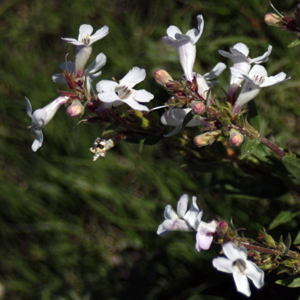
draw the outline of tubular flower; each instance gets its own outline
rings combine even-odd
[[[67,103],[69,99],[70,98],[65,96],[61,96],[56,99],[44,107],[36,110],[32,113],[32,107],[30,102],[28,98],[26,97],[25,96],[26,108],[27,114],[31,120],[31,130],[34,135],[36,135],[36,137],[32,145],[32,149],[35,153],[42,145],[43,141],[43,137],[42,128],[50,122],[54,116],[56,112],[60,106]]]
[[[146,76],[145,70],[137,67],[134,67],[121,79],[119,83],[114,81],[106,80],[101,80],[96,86],[98,93],[98,98],[104,103],[100,106],[100,110],[113,106],[117,106],[125,103],[135,110],[144,111],[150,111],[145,105],[140,104],[140,102],[143,103],[151,101],[155,96],[149,92],[145,90],[136,90],[132,88],[137,84],[144,80]]]
[[[264,284],[264,272],[256,266],[257,265],[247,259],[247,250],[243,247],[239,248],[235,246],[232,242],[228,242],[222,246],[224,253],[228,258],[220,257],[213,259],[213,266],[220,271],[232,274],[236,285],[237,291],[249,297],[251,294],[248,279],[252,281],[256,288],[260,289]]]
[[[163,42],[171,46],[176,49],[177,49],[181,65],[184,71],[185,77],[186,80],[192,82],[193,80],[193,68],[195,60],[196,54],[196,48],[195,44],[201,36],[203,31],[204,25],[204,21],[202,15],[198,15],[197,18],[198,24],[197,29],[195,28],[188,30],[186,34],[182,34],[179,28],[173,25],[170,26],[167,30],[167,36],[163,37]]]
[[[188,206],[189,198],[187,194],[183,194],[179,200],[177,206],[177,214],[174,210],[170,205],[166,205],[164,214],[166,220],[158,227],[157,234],[159,235],[163,235],[171,231],[190,231],[199,227],[198,223],[202,220],[201,219],[203,212],[199,210],[196,201],[197,199],[194,195],[192,198],[192,203],[188,211]]]
[[[234,105],[233,110],[233,114],[239,114],[243,106],[248,102],[257,96],[261,88],[271,86],[285,81],[289,79],[288,77],[286,80],[286,75],[283,71],[276,75],[268,77],[267,71],[262,65],[256,65],[250,70],[249,74],[240,71],[240,70],[232,68],[236,75],[242,78],[246,79],[242,89]]]
[[[249,52],[249,48],[245,44],[241,43],[236,43],[230,50],[230,52],[219,50],[219,54],[232,60],[234,64],[233,63],[233,68],[238,69],[248,75],[252,63],[258,64],[262,63],[267,62],[272,50],[272,45],[268,45],[268,50],[261,56],[252,59],[248,57]],[[231,72],[230,87],[228,93],[230,97],[235,93],[237,89],[240,85],[244,78],[236,77],[235,73]]]
[[[63,38],[61,39],[76,46],[77,47],[77,51],[75,63],[76,66],[75,69],[76,72],[83,70],[91,54],[92,50],[92,49],[91,45],[95,42],[101,39],[106,36],[109,32],[109,30],[108,26],[104,26],[100,29],[96,31],[92,36],[93,28],[90,24],[84,24],[80,26],[78,40],[77,40],[73,38]]]

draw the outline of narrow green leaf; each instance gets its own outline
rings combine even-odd
[[[300,38],[299,38],[295,40],[286,47],[290,48],[294,47],[300,44]]]
[[[283,211],[279,213],[271,223],[269,226],[269,228],[270,230],[275,228],[280,225],[286,223],[290,221],[294,218],[300,214],[300,211],[293,213],[290,211]]]
[[[292,242],[291,236],[289,232],[288,235],[288,236],[284,242],[285,247],[286,245],[286,249],[285,253],[287,253],[290,249]]]
[[[282,161],[287,170],[298,179],[300,180],[300,159],[299,159],[295,157],[286,155],[282,159]]]
[[[244,142],[241,148],[241,154],[240,158],[243,159],[247,156],[251,154],[259,144],[261,142],[258,140],[249,140]]]
[[[300,277],[297,277],[294,276],[280,280],[278,280],[274,283],[281,285],[286,286],[284,287],[296,288],[300,287]]]
[[[248,110],[249,108],[248,117],[249,123],[259,132],[261,131],[260,120],[256,106],[256,105],[254,101],[250,101],[248,104]]]
[[[293,244],[295,245],[299,245],[300,243],[300,231],[299,231],[295,239],[294,240]]]

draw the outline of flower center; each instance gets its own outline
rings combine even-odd
[[[253,77],[253,81],[254,81],[256,85],[260,85],[265,81],[265,77],[264,76],[259,74],[255,74]]]
[[[233,262],[233,269],[240,274],[244,274],[246,269],[246,264],[244,260],[240,259],[239,259]]]
[[[131,90],[126,86],[119,86],[115,88],[115,92],[122,100],[128,98],[131,93],[132,95],[133,91]]]
[[[86,37],[82,39],[82,42],[87,46],[89,46],[90,42],[90,37],[88,34]]]

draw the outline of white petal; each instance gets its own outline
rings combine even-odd
[[[232,49],[238,50],[241,53],[246,57],[249,55],[249,48],[243,43],[237,43],[237,45],[236,43]]]
[[[42,145],[43,141],[43,134],[41,129],[37,129],[34,131],[36,135],[36,137],[33,143],[31,149],[32,147],[32,151],[36,152]]]
[[[78,41],[80,42],[84,39],[91,35],[93,31],[93,27],[91,25],[87,24],[84,24],[80,26],[79,31]]]
[[[197,18],[198,24],[197,29],[193,29],[189,30],[186,34],[190,36],[193,44],[194,44],[198,41],[201,36],[203,32],[204,26],[204,22],[203,17],[202,15],[198,15]]]
[[[185,214],[186,213],[188,208],[188,204],[189,198],[187,194],[183,194],[180,198],[177,204],[177,213],[179,217],[183,219]]]
[[[140,102],[147,102],[151,101],[154,97],[154,95],[147,91],[143,89],[141,90],[135,90],[134,97],[134,99]]]
[[[106,36],[107,34],[108,36],[109,31],[109,27],[107,26],[103,26],[102,28],[98,30],[91,36],[90,37],[90,45]]]
[[[199,217],[201,220],[203,213],[203,212],[199,210],[199,208],[196,202],[197,200],[197,199],[194,195],[192,198],[192,203],[189,209],[185,215],[184,214],[184,218],[190,226],[196,230],[199,222]]]
[[[104,92],[115,92],[115,88],[118,86],[119,86],[117,82],[110,80],[102,80],[98,82],[96,86],[96,89],[99,93]]]
[[[185,221],[178,219],[174,220],[166,220],[158,227],[157,234],[159,235],[163,235],[171,231],[190,231],[190,227],[187,225]]]
[[[246,262],[246,268],[245,273],[249,279],[251,279],[254,284],[258,289],[262,287],[264,284],[264,272],[254,263],[248,260]]]
[[[174,108],[167,111],[162,115],[161,120],[161,121],[163,125],[174,126],[181,125],[183,121],[185,116],[191,111],[191,108],[182,109],[180,108]]]
[[[109,91],[105,92],[107,91],[103,92],[98,94],[98,99],[99,97],[100,101],[107,103],[112,103],[119,100],[120,102],[121,100],[117,94],[115,92],[111,91]]]
[[[239,248],[232,243],[233,242],[229,242],[222,245],[222,248],[224,252],[224,253],[227,257],[229,260],[234,261],[241,259],[245,261],[246,261],[247,257],[247,253],[244,247],[241,247]]]
[[[204,250],[208,250],[210,247],[213,240],[213,236],[204,235],[199,232],[197,232],[196,237],[196,245],[195,247],[198,252],[199,252],[203,249]]]
[[[35,110],[33,114],[32,115],[32,124],[38,126],[40,128],[41,128],[46,125],[47,111],[43,108]]]
[[[137,84],[145,79],[146,75],[145,69],[142,69],[138,67],[134,67],[120,80],[119,85],[124,85],[130,88],[130,89]]]
[[[247,296],[248,298],[251,294],[251,293],[248,280],[246,275],[239,273],[235,272],[234,271],[233,276],[237,290],[238,291],[243,294]]]
[[[190,43],[191,39],[189,36],[176,34],[176,38],[168,37],[166,37],[166,36],[162,38],[162,41],[166,44],[173,47],[173,48],[178,49],[178,48],[187,44]]]
[[[178,53],[180,62],[184,71],[185,76],[186,80],[192,82],[194,76],[193,75],[193,68],[195,60],[196,54],[196,46],[191,43],[188,43],[178,48]]]
[[[256,58],[251,59],[250,62],[250,63],[254,63],[258,64],[259,63],[263,63],[267,61],[268,61],[268,59],[270,55],[272,50],[272,46],[270,44],[268,47],[267,53],[266,51],[263,55]]]
[[[73,38],[60,38],[63,40],[74,45],[78,46],[85,45],[81,42],[80,42]]]
[[[130,97],[126,99],[121,100],[124,102],[122,103],[125,103],[135,110],[142,111],[149,111],[148,107],[144,105],[139,104],[138,102],[131,97]]]
[[[224,257],[218,257],[214,259],[213,258],[212,264],[213,262],[213,266],[218,270],[227,273],[233,273],[232,262]]]
[[[29,100],[25,95],[26,110],[27,114],[29,118],[32,118],[32,107],[30,102]]]
[[[165,208],[164,215],[166,219],[173,220],[178,219],[178,216],[174,209],[173,209],[171,205],[167,205]]]
[[[209,80],[209,81],[214,79],[220,75],[226,68],[226,65],[223,63],[218,63],[211,71],[205,74],[204,75],[205,80]]]
[[[206,99],[208,90],[209,90],[209,87],[204,77],[205,76],[203,76],[199,74],[197,74],[197,78],[198,92],[204,99]]]
[[[89,74],[90,73],[94,73],[102,68],[106,63],[106,57],[103,53],[99,53],[96,58],[89,66],[86,70],[85,73]]]
[[[272,86],[273,85],[286,81],[286,74],[284,72],[280,72],[280,73],[274,76],[271,76],[265,79],[265,80],[260,86],[261,88],[264,87]],[[290,79],[289,77],[287,80]]]
[[[181,30],[177,27],[173,25],[172,25],[168,27],[167,32],[168,36],[173,38],[174,39],[175,39],[175,35],[178,34],[182,34]]]

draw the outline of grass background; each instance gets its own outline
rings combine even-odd
[[[265,162],[254,158],[241,162],[229,159],[223,146],[218,145],[198,151],[190,141],[183,143],[179,136],[142,149],[137,145],[123,142],[108,153],[106,159],[93,162],[89,150],[95,138],[101,135],[101,128],[96,125],[83,125],[73,128],[78,120],[67,117],[62,107],[44,131],[45,139],[43,146],[36,154],[31,151],[32,137],[28,131],[29,120],[26,114],[24,96],[29,98],[35,110],[57,97],[57,89],[66,88],[53,84],[51,75],[57,73],[68,51],[70,58],[74,57],[74,47],[62,41],[60,37],[77,37],[80,24],[91,24],[95,30],[105,25],[109,26],[111,34],[93,45],[93,59],[100,52],[105,52],[108,60],[100,79],[121,78],[135,65],[147,69],[147,80],[139,86],[155,93],[154,107],[166,102],[168,95],[153,79],[153,72],[159,68],[167,69],[174,78],[180,78],[182,72],[176,51],[160,42],[168,26],[174,24],[185,32],[195,25],[196,14],[204,14],[205,30],[197,45],[197,58],[195,69],[204,74],[220,61],[231,64],[217,53],[218,48],[227,50],[237,42],[244,42],[249,46],[251,57],[256,57],[265,52],[270,43],[273,47],[272,55],[265,65],[271,75],[284,71],[292,78],[285,83],[262,90],[255,101],[261,117],[263,134],[273,140],[281,147],[299,154],[299,47],[287,49],[287,45],[296,38],[295,34],[266,26],[263,21],[264,14],[271,11],[268,1],[161,1],[99,0],[33,1],[3,0],[0,5],[0,189],[0,299],[84,300],[91,299],[120,300],[166,299],[170,300],[195,299],[217,300],[226,299],[245,299],[242,295],[236,293],[232,278],[213,269],[211,259],[217,255],[219,248],[213,244],[211,251],[198,254],[194,248],[194,234],[173,233],[161,238],[156,235],[157,226],[163,221],[163,211],[166,204],[176,205],[177,199],[184,193],[197,196],[206,221],[219,216],[229,221],[232,217],[236,228],[247,228],[247,235],[254,237],[262,227],[267,227],[281,210],[299,211],[299,192],[293,181],[283,177],[277,163],[269,159],[268,152],[264,152]],[[253,299],[298,299],[299,289],[282,288],[274,284],[275,273],[267,277],[265,288],[259,291],[252,287]],[[277,238],[290,232],[294,239],[300,229],[298,217],[270,232]],[[273,3],[279,11],[285,11],[292,15],[296,2],[291,0],[283,2],[277,1]],[[228,86],[229,70],[220,77],[220,86]]]

